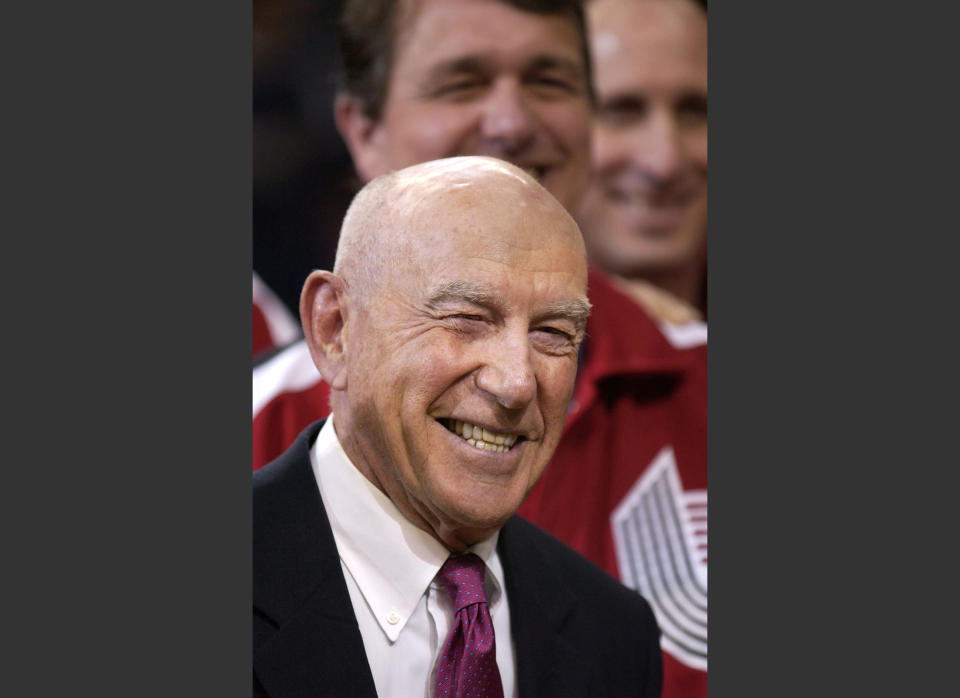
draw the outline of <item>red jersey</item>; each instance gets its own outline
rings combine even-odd
[[[253,316],[252,327],[253,331],[252,348],[254,356],[262,351],[287,344],[295,340],[300,334],[300,328],[299,323],[283,303],[266,285],[257,274],[253,272]]]
[[[602,273],[590,271],[588,293],[593,309],[587,325],[584,353],[562,439],[551,462],[518,513],[547,530],[640,593],[652,604],[661,628],[664,653],[663,698],[707,698],[707,325],[694,322],[680,327],[658,326],[634,301],[610,285]]]

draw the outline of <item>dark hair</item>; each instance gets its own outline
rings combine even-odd
[[[385,100],[396,46],[395,40],[401,25],[400,15],[410,7],[410,0],[346,0],[339,20],[338,37],[340,60],[339,90],[363,101],[366,116],[379,121]],[[522,11],[540,14],[569,14],[575,22],[579,34],[588,92],[592,96],[591,62],[582,0],[499,0]]]

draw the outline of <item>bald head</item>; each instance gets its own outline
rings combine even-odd
[[[579,229],[573,219],[552,195],[523,170],[505,161],[490,157],[464,156],[431,161],[388,173],[371,180],[354,198],[345,216],[340,234],[333,273],[344,279],[360,300],[376,294],[393,271],[409,273],[410,267],[398,267],[399,260],[415,265],[425,244],[432,239],[477,234],[489,222],[516,226],[518,242],[521,235],[522,221],[533,216],[549,216],[556,219],[556,234],[583,248]]]

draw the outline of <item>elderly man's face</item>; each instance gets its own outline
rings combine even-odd
[[[565,15],[547,15],[524,12],[496,0],[420,0],[400,31],[382,118],[363,143],[363,154],[355,160],[361,175],[369,179],[384,172],[433,159],[458,155],[487,155],[505,159],[532,173],[568,210],[576,210],[589,172],[589,126],[590,110],[586,77],[575,20]]]
[[[569,232],[575,225],[542,191],[534,195],[478,184],[452,190],[402,224],[418,231],[416,246],[399,253],[367,312],[357,314],[349,331],[347,392],[350,408],[350,438],[362,454],[359,459],[408,518],[424,520],[453,550],[490,535],[513,514],[543,471],[559,440],[575,378],[578,338],[584,320],[572,311],[585,307],[586,267],[582,243]]]
[[[598,104],[594,129],[593,154],[593,177],[578,217],[591,255],[601,266],[626,275],[696,262],[705,241],[707,202],[707,23],[705,13],[691,2],[672,1],[596,0],[588,5]]]

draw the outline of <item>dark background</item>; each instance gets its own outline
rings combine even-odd
[[[340,224],[350,200],[359,187],[348,152],[335,128],[332,111],[337,70],[336,21],[342,3],[337,0],[254,0],[253,87],[253,268],[298,318],[299,297],[304,279],[316,268],[332,269]]]

